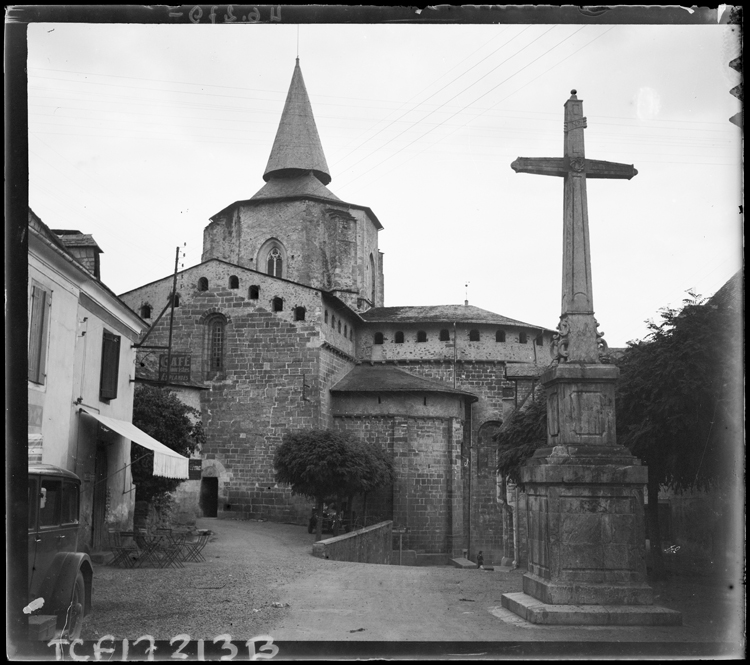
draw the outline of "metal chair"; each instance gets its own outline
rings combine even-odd
[[[146,529],[136,529],[133,534],[133,539],[139,549],[137,562],[134,567],[141,567],[150,562],[155,562],[158,566],[158,557],[157,550],[160,538],[151,536]]]
[[[210,537],[213,534],[209,531],[204,532],[199,532],[195,541],[190,541],[185,543],[185,561],[204,562],[206,558],[202,555],[202,551],[209,541]]]
[[[138,549],[132,539],[134,535],[133,532],[122,532],[114,530],[108,530],[108,546],[114,557],[110,563],[113,566],[133,568],[135,564],[135,558],[139,553]]]

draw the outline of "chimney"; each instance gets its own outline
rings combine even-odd
[[[100,279],[100,261],[99,256],[102,252],[91,234],[84,234],[77,230],[53,230],[70,254],[87,270],[98,279]]]
[[[469,304],[469,303],[468,299],[464,301],[464,306],[468,306]]]

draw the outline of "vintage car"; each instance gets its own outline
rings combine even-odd
[[[78,551],[79,509],[81,480],[73,473],[53,465],[40,464],[28,466],[29,509],[28,522],[28,578],[29,604],[35,608],[33,615],[53,615],[57,617],[56,626],[58,636],[74,640],[80,636],[84,616],[91,611],[93,568],[89,555]]]

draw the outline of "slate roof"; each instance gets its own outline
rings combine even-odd
[[[91,234],[85,234],[77,230],[52,230],[52,233],[56,234],[61,242],[67,247],[82,247],[87,246],[94,247],[99,253],[103,253]]]
[[[522,322],[470,305],[440,305],[438,306],[413,306],[373,308],[361,314],[362,318],[368,322],[411,323],[444,322],[481,323],[523,327],[535,329],[550,330],[541,326]]]
[[[276,199],[283,198],[312,196],[311,197],[326,199],[337,202],[342,201],[330,191],[311,171],[305,174],[286,178],[274,178],[267,182],[250,200]]]
[[[340,381],[329,390],[333,393],[356,392],[420,392],[441,393],[461,395],[469,398],[473,401],[478,401],[477,397],[472,393],[454,388],[447,383],[423,378],[409,373],[397,367],[381,365],[369,365],[364,364],[356,366]]]
[[[323,185],[327,185],[331,179],[299,63],[298,57],[279,126],[263,178],[267,182],[273,177],[284,177],[302,172],[312,172]]]

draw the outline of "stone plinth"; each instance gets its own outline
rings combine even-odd
[[[523,593],[503,596],[503,605],[535,623],[576,625],[680,625],[680,613],[653,606],[653,593],[646,580],[643,492],[648,470],[623,447],[616,444],[615,433],[614,386],[619,369],[605,365],[567,364],[552,367],[541,377],[548,399],[548,445],[540,449],[521,471],[527,497],[528,571],[523,578]]]

